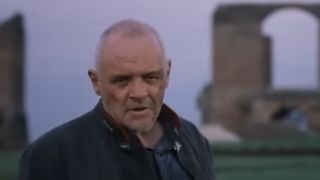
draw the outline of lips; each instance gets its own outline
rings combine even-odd
[[[135,114],[144,114],[148,112],[148,110],[149,110],[151,109],[146,106],[134,106],[129,108],[128,107],[128,112]]]
[[[130,120],[138,120],[145,119],[149,114],[149,108],[145,107],[133,107],[135,108],[130,108],[128,112],[132,119]]]
[[[131,109],[132,111],[136,111],[137,112],[142,111],[148,109],[145,107],[136,107]]]

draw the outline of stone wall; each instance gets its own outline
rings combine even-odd
[[[207,91],[202,94],[199,99],[208,99],[204,95],[211,98],[210,102],[202,102],[202,109],[204,116],[210,118],[202,120],[207,123],[220,124],[233,131],[248,137],[254,137],[259,133],[269,129],[277,129],[281,135],[284,129],[278,128],[279,124],[273,122],[273,115],[281,108],[294,108],[305,113],[311,126],[314,131],[320,132],[319,118],[320,114],[320,89],[310,92],[305,91],[300,92],[294,91],[278,92],[271,89],[271,56],[270,51],[272,44],[272,39],[264,35],[261,30],[261,25],[264,19],[278,9],[290,7],[300,8],[312,14],[319,20],[320,16],[320,5],[314,4],[266,4],[262,5],[248,4],[226,4],[218,7],[214,13],[213,22],[214,26],[213,33],[214,37],[213,44],[213,79],[212,86],[209,93]],[[266,131],[263,135],[267,136],[277,132],[274,131]],[[203,108],[204,104],[211,106]]]
[[[7,21],[2,23],[0,26],[0,149],[14,149],[22,147],[26,141],[26,122],[24,106],[24,42],[23,21],[21,15],[16,15]]]

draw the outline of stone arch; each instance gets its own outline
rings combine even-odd
[[[213,84],[211,92],[212,103],[211,104],[211,122],[221,124],[228,128],[237,132],[241,132],[245,125],[259,123],[270,124],[271,115],[276,108],[281,103],[286,103],[291,104],[306,111],[311,117],[320,117],[320,111],[311,111],[309,107],[316,107],[320,106],[320,90],[317,89],[311,92],[302,91],[282,92],[273,92],[270,88],[270,48],[272,44],[272,40],[263,34],[261,28],[261,24],[266,17],[276,11],[285,8],[296,8],[304,10],[310,13],[316,17],[318,24],[320,17],[320,4],[265,4],[261,5],[253,4],[226,4],[218,7],[214,13],[213,22],[214,28],[213,35],[214,39],[213,46]],[[258,126],[263,128],[260,130],[266,130],[265,126]],[[320,123],[316,125],[320,130]]]
[[[239,4],[235,5],[229,4],[230,5],[226,4],[224,5],[220,5],[216,11],[215,11],[213,19],[214,20],[214,24],[216,25],[224,23],[236,23],[257,22],[261,22],[269,15],[278,10],[285,8],[296,8],[304,10],[312,14],[318,19],[320,18],[320,4],[266,4],[262,5],[246,4]]]
[[[261,33],[261,24],[266,17],[278,10],[285,8],[298,8],[310,13],[319,21],[320,17],[320,5],[302,4],[281,4],[259,5],[242,4],[240,5],[225,5],[219,6],[214,15],[214,29],[215,27],[214,35],[215,39],[214,45],[214,78],[215,84],[217,83],[223,85],[223,86],[233,84],[238,82],[239,84],[248,85],[254,88],[263,88],[270,85],[270,57],[266,57],[270,54],[270,47],[271,41]],[[247,68],[237,67],[228,64],[234,64],[229,56],[228,58],[226,54],[221,54],[220,52],[224,53],[223,49],[232,46],[231,41],[236,46],[231,49],[241,49],[241,41],[242,42],[246,42],[246,45],[253,46],[252,48],[261,52],[254,57],[249,57],[248,53],[244,59],[251,59],[252,67],[246,70],[252,70],[248,72],[255,72],[256,74],[251,73],[247,75],[249,77],[241,76],[240,70]],[[225,74],[215,67],[224,67],[234,72],[234,76],[229,78],[224,78],[220,79],[221,74]],[[261,72],[259,73],[254,71],[255,68],[259,68]],[[230,38],[239,38],[237,42]],[[249,49],[242,49],[243,50],[251,51],[250,47]],[[253,60],[259,58],[260,62]],[[226,39],[230,44],[225,44]],[[241,54],[241,50],[239,53],[235,53],[235,55]],[[246,60],[244,60],[245,63],[250,63]],[[250,83],[247,79],[251,79]],[[256,80],[251,78],[256,77]],[[244,37],[242,41],[241,37]],[[220,58],[223,62],[220,62]]]
[[[319,22],[316,16],[305,9],[288,7],[284,7],[276,10],[267,15],[261,22],[261,30],[263,35],[272,38],[272,49],[270,55],[274,55],[270,58],[271,64],[271,71],[270,75],[271,81],[270,88],[275,90],[296,89],[312,90],[318,88],[320,84],[319,67],[319,55],[318,51],[319,45]],[[305,72],[305,76],[294,78],[289,78],[295,76],[297,70],[300,72]],[[287,63],[289,59],[296,60],[291,63]],[[307,77],[307,81],[301,79]],[[282,49],[285,53],[280,53]],[[303,33],[308,33],[308,36],[307,36]],[[289,48],[287,44],[291,44]],[[284,71],[289,73],[281,73]],[[301,30],[305,30],[302,33]],[[287,21],[284,22],[285,18]]]

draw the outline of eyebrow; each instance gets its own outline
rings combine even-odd
[[[158,69],[158,70],[151,71],[146,73],[143,73],[143,75],[155,75],[155,74],[159,75],[163,75],[164,74],[162,69]]]

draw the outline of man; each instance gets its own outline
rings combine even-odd
[[[210,180],[214,179],[212,164],[212,156],[208,142],[191,123],[178,117],[175,112],[162,102],[169,80],[171,62],[166,57],[163,46],[158,35],[154,29],[143,23],[133,20],[125,20],[117,23],[104,32],[97,50],[95,69],[90,69],[88,73],[96,94],[101,96],[101,100],[95,108],[86,114],[52,130],[27,147],[21,158],[19,180],[126,180],[130,179],[139,180]]]

